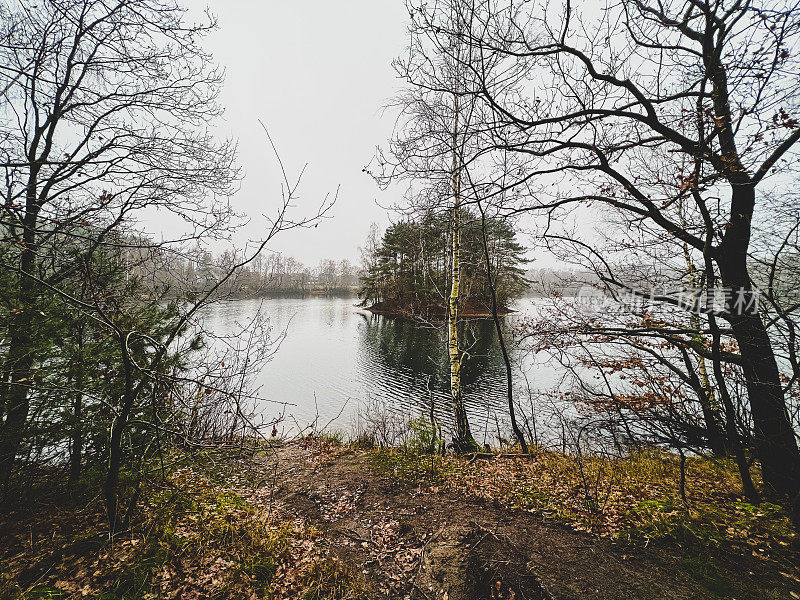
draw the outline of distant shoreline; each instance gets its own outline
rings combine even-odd
[[[443,320],[447,318],[448,308],[444,304],[402,303],[396,300],[390,301],[382,301],[365,308],[369,312],[383,316],[416,320]],[[494,315],[491,308],[484,303],[469,300],[459,307],[459,319],[484,318],[490,318]],[[504,306],[497,309],[498,316],[505,316],[517,311]]]

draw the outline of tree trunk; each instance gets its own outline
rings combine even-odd
[[[461,167],[458,150],[458,96],[454,100],[455,116],[453,134],[453,147],[452,184],[454,201],[453,206],[453,220],[451,254],[451,286],[449,298],[448,325],[448,344],[450,371],[450,389],[456,423],[456,435],[454,441],[454,449],[459,453],[472,451],[478,447],[472,436],[462,396],[460,373],[462,356],[459,348],[458,325],[458,307],[460,287],[460,255],[461,251],[460,210],[460,189],[461,179],[460,171]]]
[[[795,501],[800,491],[800,454],[786,407],[778,369],[767,332],[760,315],[750,315],[743,318],[733,318],[731,324],[742,356],[749,402],[755,428],[756,452],[760,463],[765,484],[778,494]]]
[[[452,264],[451,287],[449,301],[448,324],[448,344],[450,371],[450,389],[456,423],[456,434],[454,445],[457,452],[470,452],[476,444],[472,436],[467,415],[463,401],[460,372],[462,359],[459,347],[458,324],[458,308],[460,277],[460,209],[458,200],[456,200],[453,216]]]
[[[81,419],[82,419],[82,402],[83,394],[79,387],[75,393],[75,397],[73,403],[73,424],[71,433],[70,450],[70,467],[68,485],[69,490],[74,490],[79,479],[81,471],[83,431]]]
[[[123,451],[122,446],[122,435],[125,429],[129,415],[134,403],[135,395],[131,360],[129,356],[125,335],[120,333],[120,341],[124,371],[124,392],[122,405],[119,415],[114,419],[111,429],[109,445],[109,463],[103,487],[104,499],[110,531],[112,535],[117,531],[119,523],[117,490],[119,482],[119,474],[122,462]]]
[[[777,364],[768,334],[760,314],[756,313],[735,314],[737,311],[730,311],[729,319],[742,359],[748,397],[755,430],[755,446],[765,484],[772,492],[787,499],[794,505],[794,522],[800,522],[800,452],[787,410]],[[750,237],[750,225],[755,204],[755,190],[753,185],[732,185],[731,218],[716,256],[723,284],[733,294],[753,294],[747,263],[747,253]]]
[[[707,369],[705,359],[701,354],[695,353],[698,362],[697,373],[697,382],[699,386],[697,393],[705,421],[709,447],[715,456],[724,456],[728,453],[727,442],[723,434],[722,421],[715,397],[714,391]],[[704,343],[700,330],[699,317],[695,314],[691,314],[694,341]],[[696,286],[695,281],[691,283]]]
[[[83,321],[79,320],[75,328],[75,335],[77,342],[77,357],[72,366],[75,395],[73,401],[73,419],[70,438],[70,448],[68,490],[75,491],[81,472],[83,435],[82,411],[83,389],[86,378],[84,358],[84,341],[85,325]],[[81,293],[81,300],[83,300],[86,292],[86,283]]]
[[[37,245],[36,229],[39,209],[36,184],[39,169],[34,167],[29,178],[26,193],[26,211],[23,223],[23,242],[20,257],[20,262],[18,306],[19,313],[11,320],[10,327],[11,331],[8,353],[9,379],[3,404],[5,405],[5,419],[0,430],[0,485],[6,493],[16,457],[26,427],[30,403],[28,391],[32,381],[34,360],[32,344],[32,333],[36,296],[36,287],[32,276],[35,272]]]
[[[510,359],[506,347],[498,312],[495,280],[492,274],[492,266],[489,251],[485,212],[479,202],[478,207],[481,213],[481,220],[484,255],[487,272],[487,279],[492,305],[492,315],[498,337],[499,344],[504,362],[506,372],[507,392],[507,399],[512,430],[520,446],[523,453],[528,454],[528,447],[523,433],[517,423],[513,398],[513,380]]]
[[[748,463],[745,454],[745,449],[736,424],[736,412],[723,374],[720,353],[721,334],[714,315],[709,313],[709,325],[712,332],[712,360],[713,370],[726,413],[726,432],[735,462],[739,471],[744,493],[749,502],[756,504],[760,502],[760,497],[753,483]],[[708,279],[713,283],[713,276]]]
[[[5,414],[5,404],[8,392],[9,384],[9,369],[6,362],[4,363],[2,371],[0,371],[0,430],[2,430],[2,425]]]
[[[725,456],[727,453],[726,440],[722,433],[722,428],[720,424],[719,411],[714,394],[714,390],[711,385],[709,376],[707,370],[704,357],[698,356],[699,361],[698,365],[699,379],[701,383],[702,395],[703,401],[701,405],[708,434],[710,448],[715,456]]]
[[[28,394],[29,378],[33,364],[32,355],[30,351],[30,340],[27,326],[15,326],[11,336],[9,353],[12,364],[10,381],[7,388],[5,420],[0,431],[0,483],[5,493],[8,492],[10,478],[13,471],[15,460],[26,428],[30,402]]]

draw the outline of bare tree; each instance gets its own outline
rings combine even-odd
[[[625,0],[603,9],[586,8],[586,19],[582,21],[570,2],[484,3],[470,0],[414,6],[413,19],[432,47],[458,61],[448,42],[456,34],[480,61],[461,61],[463,71],[470,74],[469,93],[491,113],[483,143],[474,156],[513,151],[527,161],[520,177],[506,185],[522,199],[516,210],[536,211],[549,217],[547,233],[579,241],[574,232],[555,232],[567,212],[586,220],[599,207],[641,233],[641,242],[679,249],[685,243],[696,263],[711,266],[703,272],[747,302],[755,295],[748,254],[755,225],[776,209],[763,189],[786,184],[800,132],[796,116],[800,97],[800,66],[793,50],[800,30],[800,15],[795,7],[778,3],[760,4],[739,0],[729,2]],[[730,305],[722,312],[737,343],[755,430],[756,451],[767,487],[795,504],[795,515],[800,520],[800,454],[767,324],[758,312],[732,310]],[[469,29],[457,31],[451,26],[454,9]],[[604,278],[616,283],[620,280],[606,271]]]
[[[497,277],[491,255],[489,240],[487,233],[487,219],[486,210],[482,203],[478,200],[477,205],[481,218],[481,229],[487,279],[491,300],[492,317],[495,327],[506,373],[507,400],[511,427],[523,453],[528,453],[528,446],[521,428],[517,423],[513,386],[513,379],[511,359],[508,350],[505,336],[498,311],[498,306],[496,284]]]
[[[448,211],[450,223],[448,260],[450,275],[446,293],[447,305],[447,342],[449,362],[451,399],[456,426],[456,433],[453,443],[457,451],[470,451],[478,448],[471,432],[461,390],[461,371],[464,355],[459,333],[459,311],[463,293],[461,288],[462,222],[469,199],[464,197],[465,147],[472,143],[472,131],[475,121],[474,102],[464,98],[462,79],[462,62],[470,63],[469,49],[460,42],[460,14],[453,12],[449,23],[454,33],[447,39],[448,51],[429,55],[431,71],[417,80],[408,76],[408,71],[424,50],[419,44],[420,39],[412,35],[407,57],[395,61],[396,71],[411,87],[395,101],[402,114],[396,135],[390,142],[390,156],[378,153],[379,172],[373,174],[381,185],[404,179],[410,181],[405,212],[427,212]]]

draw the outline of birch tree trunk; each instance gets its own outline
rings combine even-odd
[[[448,325],[448,345],[450,369],[450,388],[456,422],[456,435],[453,443],[456,452],[461,453],[477,450],[477,445],[472,436],[463,400],[460,373],[462,357],[460,351],[457,323],[460,288],[460,274],[461,234],[460,230],[461,192],[461,164],[458,147],[459,107],[458,96],[454,96],[454,111],[452,175],[453,205],[451,260],[451,288],[449,298]]]

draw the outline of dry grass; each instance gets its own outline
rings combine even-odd
[[[780,506],[764,502],[757,506],[749,504],[743,496],[737,472],[732,462],[698,457],[687,458],[685,469],[685,504],[680,489],[680,459],[668,452],[642,451],[623,458],[572,455],[538,449],[529,457],[506,456],[474,460],[450,456],[437,457],[400,450],[373,450],[371,462],[378,469],[406,479],[435,486],[446,482],[448,487],[489,499],[500,500],[570,526],[575,529],[628,541],[636,539],[669,539],[685,545],[734,544],[757,554],[797,546],[798,539],[785,512]]]

